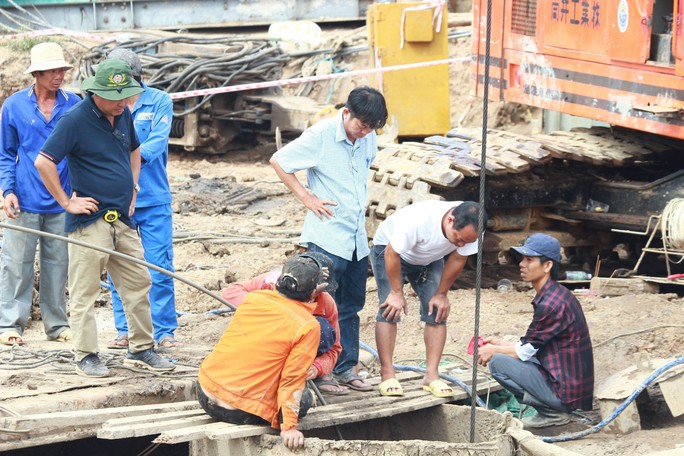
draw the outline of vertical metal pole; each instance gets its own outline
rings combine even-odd
[[[328,405],[322,394],[316,385],[312,380],[307,380],[307,384],[309,388],[313,390],[316,396],[323,406]],[[339,426],[335,425],[334,427],[339,440],[344,440],[344,439],[341,433]]]
[[[98,30],[97,17],[96,0],[92,0],[93,10],[93,22],[94,20],[93,26],[93,30]]]
[[[485,56],[484,69],[483,102],[482,131],[482,141],[479,197],[480,211],[478,219],[478,234],[479,240],[478,244],[476,278],[476,294],[474,324],[474,348],[472,374],[471,389],[472,393],[471,400],[470,439],[470,444],[475,442],[477,403],[478,347],[480,306],[482,275],[482,267],[484,232],[485,228],[484,223],[485,188],[487,137],[488,100],[489,84],[490,56],[491,28],[492,0],[487,0]],[[473,38],[480,40],[479,36]]]

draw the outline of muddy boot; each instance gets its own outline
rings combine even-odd
[[[542,409],[538,407],[537,414],[530,417],[523,417],[522,420],[525,428],[541,428],[564,425],[571,421],[568,413],[554,410],[549,408]]]
[[[523,417],[521,421],[523,422],[525,428],[542,428],[557,425],[563,425],[570,422],[569,414],[565,412],[559,411],[549,407],[548,405],[540,401],[534,396],[525,391],[522,401],[521,403],[534,407],[538,413],[530,417]]]

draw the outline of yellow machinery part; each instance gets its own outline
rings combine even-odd
[[[448,55],[448,30],[446,5],[442,11],[439,33],[433,23],[433,15],[435,8],[412,10],[413,7],[426,5],[423,3],[375,3],[369,6],[367,16],[371,61],[373,67],[383,67],[447,59]],[[450,127],[449,68],[447,64],[411,69],[385,72],[379,75],[375,84],[384,94],[390,115],[394,115],[397,119],[399,136],[426,136],[445,133]],[[404,31],[403,35],[404,43],[402,48],[402,17],[407,10],[403,22]]]

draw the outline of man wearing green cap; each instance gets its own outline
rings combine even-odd
[[[95,76],[85,80],[81,86],[87,94],[85,99],[62,117],[36,159],[35,164],[47,188],[56,200],[67,212],[65,230],[72,239],[114,250],[143,260],[143,250],[131,218],[134,212],[141,162],[139,145],[127,99],[141,93],[143,89],[132,77],[130,68],[124,61],[114,59],[104,61],[99,65]],[[100,359],[94,310],[95,301],[99,293],[101,271],[106,268],[122,297],[129,328],[129,348],[124,364],[158,371],[173,370],[175,366],[155,353],[148,293],[150,288],[150,275],[145,267],[96,250],[69,244],[69,286],[71,301],[71,313],[77,374],[90,377],[103,377],[110,374]],[[67,156],[73,192],[70,197],[62,190],[56,169],[57,164]]]

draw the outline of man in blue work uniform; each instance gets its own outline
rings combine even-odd
[[[12,95],[3,103],[0,124],[0,185],[4,199],[4,211],[7,218],[7,224],[64,236],[65,212],[46,189],[34,165],[34,161],[46,139],[55,127],[60,117],[81,100],[77,95],[61,89],[66,70],[73,67],[63,59],[63,50],[59,44],[46,41],[31,48],[31,64],[25,73],[32,74],[36,81],[31,86]],[[0,278],[0,342],[7,345],[21,344],[23,332],[29,320],[34,286],[34,263],[37,242],[40,242],[40,302],[41,315],[47,339],[68,342],[72,339],[66,312],[66,289],[68,262],[67,244],[62,241],[10,229],[4,229]],[[59,181],[66,192],[70,192],[69,176],[66,161],[58,166]]]
[[[35,164],[47,188],[60,205],[67,211],[65,230],[69,238],[119,252],[143,260],[142,246],[131,218],[135,210],[135,200],[140,170],[140,145],[127,104],[127,98],[140,94],[144,89],[132,78],[130,67],[123,61],[112,59],[100,64],[94,77],[85,80],[81,86],[87,93],[86,99],[64,115],[43,146]],[[98,344],[94,305],[100,291],[100,275],[105,268],[121,293],[129,325],[129,346],[124,365],[160,371],[174,370],[175,366],[155,353],[148,293],[151,281],[147,268],[119,257],[80,245],[69,244],[69,283],[72,326],[74,337],[76,372],[80,375],[91,377],[106,377],[110,373],[98,356]],[[66,194],[60,184],[56,166],[67,156],[73,192],[71,196]]]
[[[130,65],[133,78],[146,90],[142,94],[130,98],[129,103],[136,131],[140,141],[141,166],[139,182],[140,188],[137,196],[133,221],[140,234],[146,261],[171,272],[175,271],[173,264],[172,199],[166,169],[168,158],[168,145],[173,113],[173,104],[169,95],[163,91],[149,87],[142,82],[142,66],[138,57],[133,51],[118,47],[107,54],[107,59],[119,59]],[[173,278],[155,270],[149,269],[152,283],[149,295],[155,339],[160,348],[172,348],[180,345],[174,338],[174,332],[178,326],[175,306],[174,285]],[[128,327],[121,299],[117,290],[112,287],[112,305],[117,333],[116,339],[109,344],[108,348],[126,348],[128,344]]]
[[[367,391],[373,388],[355,373],[359,352],[359,312],[365,304],[365,288],[368,269],[369,248],[365,227],[365,209],[367,197],[367,181],[370,165],[377,153],[376,130],[384,126],[388,115],[384,97],[377,90],[363,86],[355,89],[350,93],[344,108],[335,116],[316,123],[298,138],[274,154],[270,161],[279,177],[308,210],[300,241],[308,245],[308,251],[321,252],[333,260],[333,275],[340,285],[333,295],[338,307],[342,349],[333,373],[338,382],[356,390]],[[307,170],[308,191],[294,173],[301,170]]]

